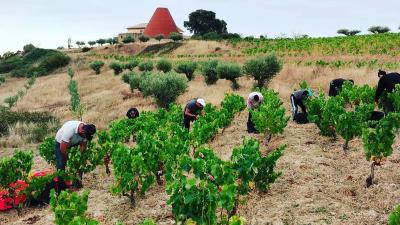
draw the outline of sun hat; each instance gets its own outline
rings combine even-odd
[[[203,106],[204,108],[206,104],[204,99],[200,98],[199,99],[198,98],[196,102]]]

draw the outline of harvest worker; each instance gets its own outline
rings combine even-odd
[[[354,84],[354,81],[350,79],[348,80],[341,78],[337,78],[339,79],[335,79],[330,82],[329,95],[330,96],[337,96],[339,93],[344,83],[344,82],[348,81]]]
[[[204,99],[199,98],[197,99],[193,99],[189,101],[186,105],[184,109],[184,127],[189,130],[190,128],[190,122],[198,119],[199,115],[200,114],[204,114],[203,108],[204,108],[206,104],[204,100]]]
[[[62,170],[64,172],[68,158],[67,150],[72,147],[80,145],[80,151],[85,151],[87,142],[91,140],[96,132],[96,127],[92,124],[86,124],[80,121],[68,121],[59,129],[56,135],[55,153],[56,157],[56,166],[57,170]],[[62,183],[64,181],[60,180]]]
[[[139,117],[139,112],[137,108],[131,108],[127,111],[126,115],[129,119],[133,119]]]
[[[377,90],[376,88],[375,101],[377,104],[378,102],[381,97],[383,92],[386,91],[386,93],[391,93],[395,88],[396,84],[400,84],[400,74],[398,73],[387,73],[383,70],[379,70],[378,73],[379,80]],[[387,97],[383,99],[384,112],[387,114],[394,111],[394,107],[392,101],[388,98]]]
[[[293,120],[296,120],[296,118],[298,115],[298,107],[299,105],[301,109],[304,116],[305,115],[307,114],[306,108],[303,101],[309,96],[312,96],[312,94],[311,90],[300,89],[292,93],[290,97],[293,111]]]
[[[259,133],[256,129],[252,120],[251,110],[253,110],[257,108],[263,101],[264,97],[263,96],[260,92],[253,92],[249,94],[247,101],[247,106],[249,110],[249,114],[247,124],[247,129],[248,133]]]

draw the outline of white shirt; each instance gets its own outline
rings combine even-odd
[[[56,135],[56,140],[58,143],[62,143],[63,141],[70,144],[68,145],[70,146],[74,146],[79,144],[80,142],[85,141],[86,141],[86,139],[81,137],[78,133],[78,126],[84,122],[78,121],[68,121],[59,129]]]
[[[259,92],[253,92],[249,94],[247,101],[247,107],[251,109],[255,108],[256,107],[262,102],[263,102],[263,95]],[[254,98],[257,94],[259,96],[259,100],[257,103],[254,99]]]

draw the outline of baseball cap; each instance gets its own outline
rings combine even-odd
[[[206,104],[204,99],[199,98],[199,100],[198,98],[196,102],[200,104],[204,107]]]

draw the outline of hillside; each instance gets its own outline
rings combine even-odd
[[[151,97],[144,97],[138,90],[131,94],[128,83],[126,84],[108,68],[108,64],[117,60],[124,62],[138,55],[142,61],[157,61],[161,58],[166,58],[175,63],[182,60],[203,61],[214,59],[243,63],[249,59],[274,51],[284,62],[283,70],[269,83],[269,88],[276,90],[284,104],[287,115],[291,115],[289,96],[301,81],[307,81],[316,94],[321,91],[327,93],[330,80],[339,77],[353,79],[357,85],[367,84],[374,87],[378,81],[377,70],[382,68],[391,71],[400,69],[400,39],[398,33],[385,36],[365,36],[345,38],[290,40],[245,40],[236,42],[224,41],[187,41],[176,43],[151,41],[145,44],[135,43],[121,47],[113,46],[99,47],[87,53],[70,52],[71,66],[76,72],[74,79],[77,81],[81,100],[87,109],[83,116],[84,121],[94,123],[100,129],[107,129],[110,122],[116,119],[125,117],[126,110],[130,107],[136,107],[141,111],[155,111],[158,107]],[[365,188],[365,179],[369,173],[370,163],[365,160],[362,143],[359,137],[351,141],[351,147],[347,155],[343,154],[341,138],[333,139],[321,136],[315,124],[300,125],[291,120],[282,135],[277,136],[268,147],[262,145],[262,151],[265,153],[282,143],[287,145],[283,155],[278,161],[276,170],[283,173],[271,187],[267,193],[252,191],[244,204],[239,207],[238,214],[246,218],[249,224],[386,224],[387,216],[400,201],[400,154],[398,150],[400,139],[396,139],[394,153],[383,166],[378,167],[376,174],[377,184],[369,188]],[[114,224],[119,221],[129,224],[137,224],[145,218],[153,218],[159,224],[174,224],[170,206],[165,203],[168,198],[164,186],[153,185],[143,198],[138,199],[136,208],[131,208],[128,198],[121,198],[111,195],[109,190],[113,180],[113,176],[106,176],[104,166],[99,166],[94,172],[85,175],[83,181],[86,189],[90,190],[88,213],[103,224]],[[62,122],[75,119],[69,109],[70,96],[67,87],[69,78],[65,67],[48,76],[38,77],[33,85],[11,110],[18,111],[48,111]],[[195,79],[189,82],[187,91],[178,97],[177,103],[183,105],[191,98],[202,97],[209,103],[219,106],[225,93],[235,93],[246,98],[251,91],[254,80],[243,76],[237,81],[241,86],[240,90],[232,91],[229,81],[220,79],[215,85],[207,86],[199,68],[195,73]],[[242,144],[243,138],[253,137],[262,140],[262,135],[250,134],[246,133],[247,109],[236,116],[230,126],[208,143],[222,159],[228,159],[234,148]],[[0,212],[0,224],[25,224],[34,219],[38,225],[53,224],[54,218],[53,214],[48,206],[23,209],[20,216],[13,210],[6,212]],[[36,143],[26,143],[12,136],[0,138],[3,147],[0,156],[11,155],[16,148],[35,150],[35,169],[52,168],[39,155]],[[6,82],[0,86],[0,101],[22,89],[26,80],[22,78],[7,78]],[[104,60],[106,64],[100,75],[96,75],[87,65],[94,60]]]

